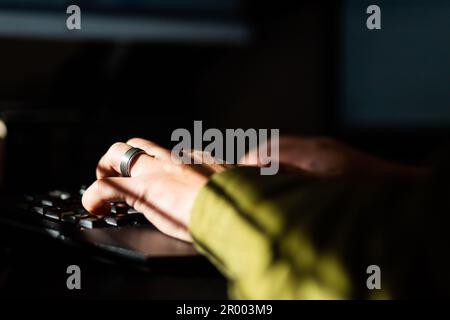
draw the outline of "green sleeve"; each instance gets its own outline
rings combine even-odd
[[[411,183],[347,181],[328,179],[317,179],[288,172],[282,172],[273,176],[261,176],[258,168],[235,168],[215,175],[201,191],[194,205],[190,227],[196,247],[214,263],[229,281],[229,293],[232,298],[257,299],[299,299],[402,298],[448,293],[448,277],[428,270],[437,265],[444,271],[448,258],[446,247],[449,242],[432,232],[443,220],[438,212],[426,212],[422,209],[426,201],[423,190]],[[380,266],[381,289],[369,290],[367,286],[367,268],[370,264]],[[425,287],[434,291],[425,293]]]

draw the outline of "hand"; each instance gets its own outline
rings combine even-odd
[[[109,214],[111,202],[125,202],[130,206],[143,213],[147,219],[165,234],[186,241],[192,241],[188,228],[193,204],[200,189],[207,183],[209,176],[216,172],[225,170],[225,166],[216,164],[209,165],[203,164],[194,165],[176,164],[172,161],[170,151],[144,139],[134,138],[125,143],[114,143],[99,161],[96,172],[97,179],[84,193],[82,200],[84,208],[95,215]],[[147,154],[140,154],[134,159],[130,169],[130,177],[121,177],[119,165],[122,157],[132,146],[144,150]],[[191,159],[203,155],[199,152],[190,152]]]
[[[383,177],[406,178],[417,178],[426,176],[428,173],[426,169],[397,164],[386,161],[354,149],[345,144],[330,138],[304,138],[287,136],[279,138],[279,157],[278,161],[282,164],[290,165],[298,168],[318,176],[328,177],[333,176],[347,176],[361,178],[374,178]],[[256,149],[252,150],[241,159],[240,163],[248,165],[259,165],[258,154],[258,148],[262,148],[263,154],[267,154],[267,147],[270,150],[271,142],[261,145]]]

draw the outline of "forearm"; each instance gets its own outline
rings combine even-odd
[[[348,279],[334,257],[330,255],[318,256],[318,250],[308,237],[308,230],[297,229],[300,219],[305,227],[311,223],[317,225],[319,216],[313,208],[307,208],[312,197],[318,196],[310,192],[317,187],[314,179],[307,177],[300,179],[283,175],[272,177],[261,177],[254,169],[240,169],[216,175],[201,193],[195,207],[191,224],[191,229],[198,248],[209,257],[230,280],[232,297],[264,299],[269,298],[345,298],[348,294]],[[326,286],[318,283],[320,279],[316,279],[310,275],[316,272],[320,273],[320,278],[328,278]],[[334,202],[339,195],[335,195],[333,199],[329,197],[329,203]],[[315,203],[324,203],[319,198]]]
[[[394,297],[409,290],[408,279],[413,269],[411,265],[423,258],[416,252],[426,248],[426,234],[417,235],[423,221],[423,213],[417,204],[421,200],[411,193],[416,187],[385,183],[351,182],[292,177],[281,174],[275,177],[263,177],[253,169],[236,169],[214,176],[206,188],[202,190],[196,202],[190,227],[198,248],[209,257],[230,280],[232,296],[242,298],[347,298]],[[380,265],[384,271],[382,291],[368,291],[366,285],[366,267],[372,264]]]

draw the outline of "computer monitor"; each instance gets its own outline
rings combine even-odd
[[[63,1],[5,0],[0,2],[0,36],[51,38],[74,39],[84,39],[126,41],[191,42],[214,42],[241,43],[246,41],[249,35],[248,29],[242,19],[242,0],[234,0],[117,0]],[[66,26],[66,20],[68,16],[65,9],[74,3],[80,7],[82,15],[82,30],[70,31]]]
[[[446,0],[429,1],[425,0],[385,0],[375,1],[381,10],[381,30],[369,30],[366,26],[366,10],[372,1],[346,0],[342,8],[342,15],[339,72],[341,114],[343,126],[349,128],[393,128],[399,129],[435,128],[450,128],[450,44],[448,40],[450,33],[450,2]]]

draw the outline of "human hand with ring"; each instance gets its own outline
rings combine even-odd
[[[150,141],[138,138],[133,138],[124,143],[119,142],[112,145],[97,165],[96,174],[97,179],[85,192],[82,199],[83,206],[90,212],[96,215],[109,214],[112,202],[124,202],[138,211],[143,213],[147,219],[165,234],[186,241],[192,241],[188,228],[193,204],[200,189],[205,185],[212,174],[225,170],[227,166],[219,164],[180,164],[173,161],[170,151]],[[201,152],[193,151],[189,156],[194,157],[202,156]]]

